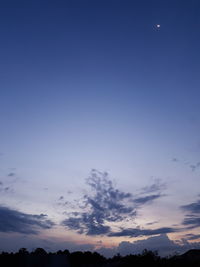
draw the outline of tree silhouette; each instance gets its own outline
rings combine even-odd
[[[111,258],[107,259],[98,253],[88,251],[84,252],[78,251],[71,253],[67,250],[59,250],[54,253],[48,253],[42,248],[37,248],[31,253],[25,248],[21,248],[18,252],[14,253],[0,252],[0,266],[5,267],[146,267],[150,266],[157,267],[200,267],[200,250],[191,250],[187,252],[182,255],[178,255],[171,257],[161,258],[156,251],[145,250],[140,254],[135,255],[131,254],[126,256],[122,256],[118,254]]]

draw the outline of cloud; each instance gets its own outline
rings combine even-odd
[[[182,243],[180,244],[175,243],[174,241],[170,240],[166,234],[163,234],[155,236],[145,239],[132,242],[126,241],[120,242],[118,246],[113,248],[105,248],[103,247],[97,250],[97,252],[101,253],[107,257],[112,257],[112,256],[117,254],[118,253],[123,256],[131,254],[137,254],[141,253],[146,249],[153,251],[157,251],[159,255],[164,256],[172,255],[178,253],[182,253],[188,250],[188,249],[200,247],[200,245],[195,244],[197,245],[190,244],[187,242],[184,243],[184,246]]]
[[[10,190],[10,187],[6,187],[5,186],[4,191],[6,191],[6,192]]]
[[[16,173],[12,171],[16,169],[14,168],[10,168],[11,172],[10,172],[3,178],[2,179],[0,183],[0,191],[1,193],[5,193],[5,194],[7,193],[12,194],[10,193],[15,193],[15,185],[22,179],[16,177]],[[8,178],[9,176],[9,180]]]
[[[56,251],[60,249],[63,250],[67,249],[71,251],[96,251],[102,254],[107,257],[111,257],[119,253],[123,256],[130,254],[135,254],[142,253],[143,250],[146,249],[153,251],[158,251],[159,255],[164,256],[172,255],[177,254],[181,254],[185,252],[190,249],[200,249],[200,242],[189,243],[185,240],[178,243],[170,240],[166,234],[159,235],[145,239],[132,242],[128,242],[124,241],[119,243],[119,245],[111,248],[107,248],[102,245],[104,244],[98,241],[97,240],[96,244],[78,244],[73,241],[65,241],[50,237],[43,239],[38,236],[32,235],[25,235],[21,234],[15,235],[8,233],[0,233],[0,250],[13,251],[18,251],[22,247],[26,247],[30,251],[31,251],[38,247],[42,247],[49,251]],[[103,246],[98,249],[94,247],[98,247]]]
[[[166,253],[167,255],[171,253],[173,250],[173,252],[179,249],[179,245],[178,247],[172,240],[170,240],[166,234],[161,234],[161,235],[148,238],[148,239],[136,241],[134,242],[121,242],[118,247],[118,250],[121,255],[126,255],[130,253],[140,253],[145,249],[151,250],[153,251],[157,251],[161,254]]]
[[[142,253],[144,249],[147,249],[153,251],[157,251],[160,256],[165,256],[181,254],[191,249],[200,249],[200,243],[198,242],[189,243],[187,240],[182,240],[178,243],[174,241],[169,239],[169,237],[165,234],[162,234],[155,236],[145,239],[132,242],[124,241],[120,243],[117,247],[111,248],[106,248],[102,247],[96,251],[100,253],[107,257],[111,257],[116,254],[119,253],[123,256],[131,254],[135,254]]]
[[[182,223],[187,226],[191,229],[193,228],[200,227],[200,200],[197,201],[192,203],[191,203],[187,205],[181,206],[181,209],[187,212],[187,213]]]
[[[162,179],[155,179],[155,181],[152,185],[143,187],[141,193],[144,194],[155,193],[160,192],[166,189],[166,183],[164,183],[160,180]]]
[[[187,211],[193,214],[195,214],[200,213],[200,200],[196,201],[198,202],[194,202],[190,204],[182,206],[180,207],[185,211]]]
[[[176,232],[179,230],[175,228],[166,227],[162,227],[164,228],[152,229],[147,229],[131,228],[123,229],[119,232],[113,232],[109,234],[109,236],[116,237],[126,236],[131,237],[148,236],[162,234],[164,234]]]
[[[62,221],[62,225],[66,226],[69,229],[77,231],[79,233],[89,235],[110,235],[114,234],[110,226],[110,222],[126,222],[127,220],[134,219],[137,215],[137,210],[143,205],[150,203],[159,198],[163,196],[160,192],[166,188],[165,183],[161,183],[160,179],[155,180],[154,184],[148,187],[143,187],[142,192],[135,197],[130,193],[124,192],[116,188],[113,183],[109,178],[108,173],[104,172],[100,172],[94,169],[93,169],[90,176],[86,179],[86,183],[90,186],[91,192],[84,195],[83,199],[81,200],[81,204],[77,208],[76,215],[74,212],[70,214],[64,213],[68,215],[66,219]],[[131,229],[126,229],[124,233]],[[155,233],[153,231],[152,235]],[[142,235],[141,233],[137,235]]]
[[[183,164],[189,166],[189,167],[192,171],[192,172],[196,171],[196,168],[197,170],[200,166],[200,162],[195,163],[191,163],[187,161],[181,161],[176,158],[173,158],[172,161],[176,163],[178,163],[178,162]]]
[[[136,214],[135,205],[133,202],[132,194],[123,192],[115,188],[112,182],[108,178],[108,174],[104,173],[94,170],[93,169],[90,176],[87,180],[87,183],[90,187],[93,193],[84,195],[83,200],[83,207],[81,207],[85,212],[79,212],[74,216],[69,217],[61,223],[66,226],[70,229],[76,230],[80,233],[85,233],[88,235],[100,235],[109,233],[111,229],[106,223],[112,222],[116,222],[126,220],[124,219],[135,217]]]
[[[192,171],[194,171],[198,168],[200,167],[200,162],[195,163],[197,164],[191,164],[190,167]]]
[[[90,224],[88,228],[89,229],[87,233],[87,235],[104,235],[110,232],[110,227],[108,226],[103,225],[99,224],[99,225]]]
[[[14,174],[16,173],[12,172],[8,174],[8,177],[12,177],[16,175]]]
[[[81,232],[82,234],[83,229],[82,224],[82,218],[71,217],[67,219],[62,222],[62,224],[66,226],[70,229],[74,230],[78,230],[80,234]]]
[[[183,221],[183,225],[189,226],[188,229],[197,228],[195,227],[200,227],[200,217],[190,216],[191,217],[186,217]]]
[[[195,240],[200,238],[200,234],[187,234],[183,237],[186,238],[188,240]]]
[[[144,204],[148,202],[148,203],[151,202],[156,199],[160,198],[162,195],[160,194],[153,194],[155,195],[150,195],[142,197],[141,197],[134,199],[134,202],[138,204]]]
[[[140,253],[145,249],[151,250],[152,251],[156,251],[162,256],[167,256],[175,254],[181,254],[187,251],[187,250],[200,247],[200,243],[193,244],[188,243],[185,239],[185,241],[178,244],[175,242],[169,239],[169,237],[165,234],[161,234],[161,235],[150,237],[144,240],[140,240],[133,242],[121,242],[118,247],[117,250],[121,255],[126,255],[132,253],[136,253],[134,254]]]
[[[46,215],[43,214],[37,215],[23,213],[6,207],[0,206],[0,232],[11,232],[29,234],[37,234],[39,229],[50,229],[54,224],[52,221],[48,220]]]
[[[146,186],[142,188],[140,193],[137,198],[134,198],[134,202],[138,205],[142,205],[146,204],[151,203],[155,200],[166,195],[162,194],[162,191],[166,189],[166,183],[164,183],[160,180],[162,179],[155,179],[153,184],[149,185],[151,186]]]
[[[145,224],[147,225],[152,225],[158,223],[160,221],[155,221],[151,222]]]
[[[4,185],[1,181],[0,183],[0,192],[3,193],[12,193],[13,191],[11,187],[9,186],[4,186]]]

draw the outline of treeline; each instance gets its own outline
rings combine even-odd
[[[179,266],[184,267],[195,267],[200,266],[200,251],[196,250],[192,250],[180,256],[177,256],[162,258],[155,252],[144,250],[143,253],[135,255],[133,254],[122,257],[120,254],[108,259],[96,252],[81,252],[79,251],[71,253],[67,250],[62,251],[60,250],[54,253],[47,253],[43,248],[38,248],[32,252],[28,252],[25,248],[21,248],[18,252],[12,253],[2,252],[0,255],[0,266],[3,267],[45,267],[101,267],[144,267],[152,266],[159,267],[175,267]]]

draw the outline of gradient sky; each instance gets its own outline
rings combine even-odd
[[[0,250],[16,250],[25,246],[31,249],[40,246],[51,250],[61,248],[76,249],[98,249],[103,253],[134,250],[138,247],[156,248],[155,243],[162,247],[168,247],[170,252],[193,246],[200,247],[200,135],[200,107],[199,103],[200,93],[200,0],[128,0],[36,1],[21,1],[1,0],[0,5],[0,112],[1,116],[0,147]]]

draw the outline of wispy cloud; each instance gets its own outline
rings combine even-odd
[[[141,191],[141,194],[146,194],[159,193],[166,189],[167,187],[166,183],[162,182],[162,180],[160,179],[155,179],[153,184],[152,184],[148,186],[143,187]]]
[[[68,228],[76,231],[79,233],[84,233],[88,235],[107,235],[112,234],[112,230],[108,223],[115,222],[124,222],[128,220],[133,219],[137,216],[137,211],[141,206],[151,202],[161,197],[161,193],[153,194],[151,192],[159,192],[165,188],[165,185],[158,180],[154,184],[149,187],[144,187],[140,196],[140,194],[135,198],[132,193],[123,192],[115,187],[112,182],[109,178],[108,173],[104,172],[100,172],[96,170],[92,170],[90,176],[86,181],[90,188],[92,193],[85,194],[82,200],[82,205],[77,207],[79,210],[82,209],[82,211],[74,212],[68,215],[66,219],[62,221],[62,225],[66,226]],[[145,191],[147,195],[143,195]],[[145,235],[145,232],[142,233]]]
[[[0,192],[3,193],[9,193],[13,192],[12,188],[11,187],[6,185],[2,182],[0,180]]]
[[[85,233],[88,235],[96,235],[107,234],[112,229],[105,223],[111,222],[115,222],[123,220],[129,217],[134,217],[136,213],[135,206],[132,201],[132,194],[123,192],[115,188],[112,182],[108,178],[108,174],[104,173],[94,170],[93,169],[90,176],[87,180],[87,183],[90,187],[93,193],[84,195],[83,200],[84,212],[77,212],[76,216],[69,217],[61,223],[71,229],[76,230],[80,233]]]
[[[189,166],[189,167],[192,171],[193,172],[197,170],[200,166],[200,161],[199,161],[195,163],[190,163],[189,161],[185,161],[177,159],[178,158],[173,158],[172,161],[176,163],[179,163]]]
[[[174,228],[166,227],[162,227],[164,228],[152,229],[146,229],[132,228],[122,229],[121,231],[117,232],[113,232],[108,235],[114,237],[119,237],[123,236],[124,237],[126,236],[131,237],[148,236],[154,235],[163,234],[171,233],[179,231],[178,229]]]
[[[191,203],[187,205],[181,206],[182,211],[183,210],[187,213],[183,221],[183,225],[185,225],[189,227],[190,229],[198,227],[200,227],[200,200],[198,200],[198,201]]]
[[[193,240],[200,239],[200,234],[187,234],[183,237],[186,238],[188,240]]]
[[[151,222],[145,224],[147,225],[153,225],[159,222],[160,221],[155,221]]]
[[[155,195],[150,195],[142,197],[139,197],[135,199],[134,200],[135,203],[140,204],[150,203],[154,200],[159,198],[163,195],[159,194],[153,194]]]
[[[14,172],[10,172],[8,175],[8,177],[12,177],[16,175],[15,174]]]
[[[181,207],[183,210],[193,214],[200,214],[200,200],[197,201],[192,203],[191,203],[187,205],[181,206]]]
[[[198,168],[200,167],[200,162],[195,163],[197,164],[191,164],[190,167],[192,171],[194,171]]]
[[[186,217],[183,221],[183,225],[188,226],[188,229],[192,229],[195,228],[200,227],[200,217],[194,216],[189,216],[191,217]]]

